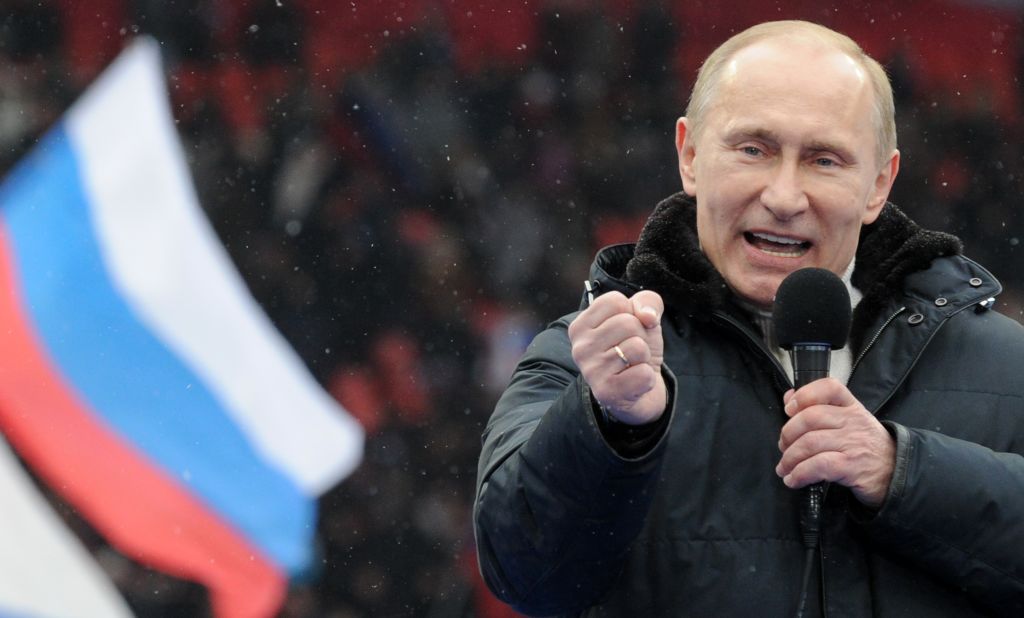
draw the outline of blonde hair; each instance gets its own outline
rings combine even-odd
[[[884,68],[875,60],[866,54],[858,44],[847,36],[815,23],[794,20],[761,23],[734,35],[711,53],[700,68],[686,112],[694,138],[698,137],[725,67],[737,52],[756,43],[769,39],[780,38],[811,40],[829,45],[859,63],[869,77],[875,95],[872,113],[877,135],[877,157],[880,164],[897,146],[894,103],[891,86]]]

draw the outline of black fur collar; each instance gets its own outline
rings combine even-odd
[[[712,311],[730,305],[732,295],[724,280],[700,250],[696,230],[696,209],[693,200],[683,193],[678,193],[661,202],[655,209],[640,235],[635,251],[626,268],[625,279],[641,287],[656,290],[665,297],[667,306],[675,318],[708,319]],[[862,229],[852,282],[864,295],[854,314],[850,344],[855,351],[860,349],[864,333],[888,301],[901,292],[903,279],[909,274],[924,269],[936,258],[961,253],[961,242],[951,234],[924,230],[889,202],[874,223]]]

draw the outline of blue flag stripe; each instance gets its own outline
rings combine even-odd
[[[56,128],[8,180],[0,205],[10,235],[26,308],[54,362],[96,415],[245,535],[286,572],[295,573],[307,567],[315,519],[315,504],[281,473],[267,466],[201,381],[146,329],[111,283],[103,263],[101,248],[94,232],[74,150],[63,127]]]

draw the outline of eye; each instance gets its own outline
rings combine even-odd
[[[760,156],[764,153],[759,147],[755,146],[747,146],[743,146],[741,149],[743,153],[753,157]]]
[[[834,167],[840,165],[835,159],[828,157],[821,156],[823,157],[817,157],[814,161],[816,165],[823,167]]]

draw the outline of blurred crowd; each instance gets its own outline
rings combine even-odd
[[[281,615],[299,617],[422,616],[453,617],[513,615],[485,593],[477,574],[470,521],[480,432],[522,349],[546,321],[576,309],[591,256],[602,245],[633,240],[657,200],[679,189],[672,133],[701,59],[732,32],[761,20],[800,17],[850,33],[887,66],[894,82],[903,165],[891,199],[922,224],[961,235],[967,251],[1005,283],[997,308],[1024,321],[1024,269],[1020,269],[1024,220],[1019,202],[1024,174],[1021,110],[1024,51],[1020,10],[988,2],[907,0],[898,13],[862,0],[836,4],[739,2],[729,9],[712,2],[427,0],[332,1],[328,0],[3,0],[0,15],[0,172],[9,169],[130,39],[151,34],[163,49],[173,110],[202,204],[257,300],[328,391],[360,420],[369,434],[362,467],[321,501],[317,568],[295,586]],[[207,612],[202,588],[157,574],[118,555],[64,507],[65,513],[141,616],[197,616]]]

